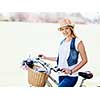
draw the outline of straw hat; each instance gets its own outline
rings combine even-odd
[[[58,30],[61,31],[63,27],[67,26],[68,27],[72,27],[70,28],[74,29],[75,25],[70,19],[66,18],[66,19],[60,21],[59,24],[60,22],[60,28],[59,26]]]

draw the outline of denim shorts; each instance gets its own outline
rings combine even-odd
[[[75,77],[69,76],[59,76],[59,82],[58,87],[74,87],[78,80],[78,76],[73,76]]]

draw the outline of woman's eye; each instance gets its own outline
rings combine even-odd
[[[62,28],[59,30],[63,31],[65,29]]]
[[[67,27],[66,29],[68,29]]]

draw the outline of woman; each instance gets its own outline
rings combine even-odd
[[[60,28],[58,28],[59,32],[60,30],[64,36],[65,37],[63,41],[61,41],[58,52],[58,57],[48,57],[44,55],[42,55],[43,60],[44,59],[53,61],[57,61],[57,64],[58,68],[62,69],[62,73],[59,74],[59,83],[58,87],[71,87],[75,86],[76,82],[77,84],[78,76],[78,70],[82,68],[87,62],[87,57],[84,45],[82,41],[78,38],[74,32],[74,25],[71,21],[71,20],[67,18],[61,21],[60,22]],[[81,60],[82,61],[78,62],[79,55],[80,53]]]

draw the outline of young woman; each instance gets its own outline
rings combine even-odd
[[[87,57],[84,45],[82,41],[82,40],[79,39],[74,32],[74,28],[75,26],[71,21],[71,20],[67,18],[61,21],[60,22],[60,28],[57,29],[60,31],[61,31],[65,38],[63,38],[65,39],[61,41],[58,52],[58,57],[48,57],[42,54],[42,58],[47,60],[56,61],[57,61],[57,64],[58,68],[62,69],[62,73],[60,74],[59,75],[59,83],[58,87],[71,87],[75,86],[76,82],[77,84],[78,76],[78,70],[82,68],[87,62]],[[80,53],[81,60],[82,61],[78,62],[79,55]]]

